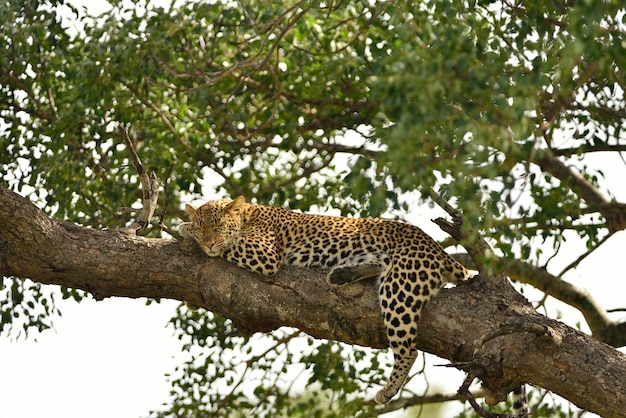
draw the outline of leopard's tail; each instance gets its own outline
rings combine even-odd
[[[517,418],[527,418],[528,416],[526,389],[525,385],[521,383],[521,385],[515,388],[512,393],[512,404],[513,402],[512,411],[512,415]]]

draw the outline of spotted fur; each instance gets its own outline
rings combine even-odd
[[[195,239],[208,256],[219,256],[244,267],[265,275],[275,274],[283,264],[329,270],[327,280],[330,285],[343,285],[367,278],[376,278],[379,282],[379,301],[394,359],[393,371],[385,387],[377,393],[375,400],[379,403],[386,403],[396,394],[404,382],[418,354],[416,346],[417,325],[423,305],[437,293],[443,282],[459,283],[469,277],[468,271],[443,250],[441,246],[419,228],[405,223],[375,219],[358,219],[297,213],[281,208],[248,204],[241,196],[233,200],[224,199],[209,201],[197,209],[187,205],[186,210],[191,220],[179,226],[183,237]]]
[[[528,416],[527,396],[526,391],[526,386],[522,384],[514,389],[512,393],[512,415],[517,418],[527,418]]]

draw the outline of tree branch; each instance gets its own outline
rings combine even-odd
[[[582,155],[591,153],[596,152],[626,152],[626,144],[612,144],[604,143],[594,144],[584,143],[577,147],[573,148],[553,149],[552,151],[555,156],[559,156],[570,157],[573,155]],[[626,115],[622,117],[626,119]]]
[[[24,198],[4,188],[0,188],[0,274],[30,279],[45,284],[56,284],[86,290],[98,300],[112,296],[169,298],[188,302],[194,306],[202,307],[230,318],[244,331],[268,331],[284,325],[298,328],[319,338],[333,339],[381,348],[387,347],[386,336],[379,312],[377,295],[370,284],[356,284],[348,288],[330,291],[321,272],[284,267],[280,274],[269,279],[240,268],[219,258],[209,258],[201,254],[195,257],[185,256],[176,240],[143,238],[113,230],[97,230],[51,219]]]
[[[371,282],[364,282],[338,289],[329,288],[321,273],[310,270],[285,267],[274,277],[264,278],[222,260],[202,255],[184,256],[175,240],[150,239],[109,231],[96,230],[53,220],[25,199],[6,189],[0,187],[0,274],[32,279],[40,283],[63,285],[88,291],[97,299],[113,296],[132,297],[156,297],[184,300],[230,318],[246,332],[265,331],[282,326],[295,327],[317,338],[332,339],[365,346],[384,348],[387,343],[377,301],[377,291]],[[582,408],[606,417],[620,417],[626,408],[626,355],[582,333],[535,312],[531,305],[505,281],[476,278],[451,290],[443,291],[426,306],[418,328],[418,348],[450,360],[480,378],[492,398],[501,399],[513,388],[524,382],[543,387],[562,396]],[[505,333],[481,344],[484,335],[494,335],[499,329],[518,323],[539,325],[551,330],[550,335],[539,336],[528,332]]]
[[[567,187],[571,189],[590,205],[600,205],[610,203],[610,200],[594,186],[587,181],[584,177],[564,164],[561,160],[553,156],[552,155],[536,155],[534,161],[544,171],[552,175],[563,182]]]
[[[612,201],[580,174],[564,164],[560,159],[552,155],[545,153],[538,153],[533,162],[537,164],[543,170],[558,179],[580,197],[585,200],[592,210],[595,209],[606,218],[606,225],[610,232],[615,232],[626,228],[626,205]]]
[[[155,173],[151,172],[149,177],[136,151],[133,143],[127,131],[124,127],[120,127],[120,133],[129,151],[133,160],[133,164],[137,170],[142,188],[143,204],[135,222],[124,230],[130,232],[137,234],[148,226],[156,208],[158,197],[158,193],[159,183]]]
[[[615,347],[626,346],[626,323],[622,323],[611,320],[607,313],[597,301],[585,290],[577,287],[549,273],[545,270],[522,261],[499,258],[493,262],[501,266],[509,277],[520,282],[529,284],[548,295],[553,297],[579,310],[583,315],[595,339]],[[472,259],[466,254],[458,254],[454,257],[460,262],[466,265],[472,265]]]
[[[435,403],[440,403],[452,401],[460,401],[462,402],[466,400],[466,395],[455,393],[437,393],[433,394],[420,396],[416,395],[391,401],[380,410],[376,412],[383,414],[406,408],[417,405],[423,405]],[[481,398],[485,396],[483,388],[480,388],[470,393],[473,398]]]

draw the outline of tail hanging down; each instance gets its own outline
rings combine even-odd
[[[512,404],[513,402],[512,411],[512,415],[517,418],[527,418],[528,416],[526,388],[524,383],[514,389],[512,393]]]

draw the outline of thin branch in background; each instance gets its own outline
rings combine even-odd
[[[489,418],[502,418],[507,417],[507,415],[499,414],[486,411],[480,406],[476,400],[473,395],[469,390],[469,387],[476,377],[475,374],[470,372],[467,376],[462,385],[459,389],[458,392],[459,395],[464,397],[470,404],[474,410],[480,417]]]
[[[165,125],[174,138],[183,148],[189,155],[194,155],[195,151],[194,147],[190,143],[186,132],[183,132],[182,137],[164,112],[161,110],[158,105],[145,96],[145,98],[135,89],[128,83],[123,83],[122,83],[135,97],[139,101],[154,112]],[[123,130],[122,135],[127,143],[131,140],[127,140],[128,134],[124,134],[125,130],[121,128]]]
[[[467,399],[467,395],[456,393],[434,393],[436,394],[425,395],[421,396],[417,395],[390,401],[387,405],[375,411],[379,414],[384,414],[398,410],[408,408],[412,406],[424,405],[436,403],[443,403],[451,401],[456,401],[463,402]],[[484,397],[485,393],[484,389],[480,388],[471,392],[470,392],[473,398],[475,399]]]
[[[454,208],[446,201],[433,189],[429,187],[428,191],[429,195],[437,205],[441,207],[444,211],[450,215],[451,217],[456,218],[460,217],[458,211]]]
[[[561,156],[568,157],[573,155],[582,154],[580,155],[595,152],[618,152],[621,158],[621,153],[626,151],[626,144],[617,144],[613,145],[604,143],[589,145],[591,144],[584,144],[576,148],[558,149],[553,149],[552,151],[555,156]]]
[[[580,256],[573,262],[563,269],[556,277],[561,279],[565,273],[570,270],[576,267],[588,256],[606,242],[609,238],[613,236],[614,231],[610,231],[607,236],[602,239],[598,244]]]

